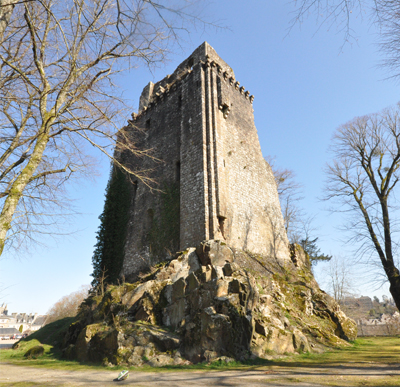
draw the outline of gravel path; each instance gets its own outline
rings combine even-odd
[[[329,381],[343,381],[343,385],[350,385],[345,380],[351,380],[358,383],[364,381],[372,381],[383,377],[390,378],[391,385],[400,385],[400,367],[375,364],[354,365],[343,365],[328,367],[289,367],[273,366],[255,370],[204,371],[158,372],[151,373],[147,372],[131,372],[128,380],[121,382],[114,382],[113,378],[117,376],[119,371],[112,372],[103,370],[73,371],[18,366],[0,363],[0,386],[12,385],[18,382],[33,383],[32,386],[101,386],[122,385],[142,387],[153,387],[157,386],[176,387],[213,386],[226,386],[279,387],[283,386],[318,387]]]

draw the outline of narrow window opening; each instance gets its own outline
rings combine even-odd
[[[194,59],[192,58],[190,58],[187,63],[187,67],[190,69],[192,69],[194,64]]]
[[[179,95],[178,100],[178,108],[181,109],[182,105],[182,97],[183,96]]]
[[[149,118],[147,121],[146,119],[145,126],[146,130],[149,130],[151,125],[151,121]]]
[[[133,188],[132,199],[134,200],[136,199],[136,195],[138,187],[138,181],[134,181],[133,184]]]
[[[176,166],[176,181],[179,182],[180,182],[180,170],[181,164],[180,166],[180,161],[177,161]]]
[[[147,211],[147,217],[145,229],[147,230],[146,237],[146,239],[149,244],[149,249],[151,253],[152,251],[152,234],[154,222],[154,210],[150,208]]]
[[[135,206],[136,197],[137,193],[138,185],[138,181],[134,181],[133,184],[132,194],[131,199],[132,200],[131,203],[132,207],[131,207],[134,212]]]

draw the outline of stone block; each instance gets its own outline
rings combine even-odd
[[[185,279],[182,277],[172,285],[171,300],[173,302],[177,301],[179,299],[185,296],[185,292],[186,284]]]
[[[186,293],[189,293],[193,291],[199,287],[200,283],[198,279],[194,273],[190,273],[186,280]]]
[[[228,295],[229,283],[228,281],[224,280],[218,280],[217,282],[217,286],[216,297],[223,297]]]
[[[170,326],[174,328],[178,327],[184,319],[185,317],[185,306],[186,306],[184,298],[181,298],[167,307],[163,309],[162,314],[162,320],[164,325],[166,326]]]
[[[152,290],[154,286],[155,282],[151,280],[144,283],[140,285],[135,289],[123,295],[121,300],[122,304],[126,306],[127,309],[130,309],[139,299],[143,297],[144,293]]]
[[[212,240],[202,242],[196,249],[196,252],[202,265],[224,266],[228,262],[234,262],[234,255],[231,249],[224,243],[220,241]]]
[[[223,268],[223,272],[225,276],[231,276],[233,273],[233,269],[231,264],[227,262],[227,264],[226,262]]]

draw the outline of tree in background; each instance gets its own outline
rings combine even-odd
[[[182,0],[171,2],[163,0],[36,0],[15,2],[13,12],[0,16],[5,22],[0,43],[0,255],[6,245],[18,247],[21,241],[33,239],[36,233],[53,233],[59,221],[54,215],[70,213],[64,184],[74,178],[92,175],[92,168],[96,163],[91,154],[93,148],[113,160],[114,164],[136,180],[152,184],[145,171],[136,171],[112,157],[115,152],[123,152],[134,157],[149,157],[149,150],[137,150],[133,136],[122,129],[127,113],[126,107],[115,86],[115,79],[122,72],[141,64],[152,66],[163,62],[173,42],[179,41],[179,33],[198,21],[190,1]]]
[[[378,47],[385,57],[383,63],[392,73],[394,78],[400,76],[400,51],[399,47],[400,35],[400,2],[397,0],[291,0],[296,8],[291,24],[291,29],[296,24],[303,23],[304,19],[313,14],[315,15],[320,26],[326,26],[329,28],[336,26],[344,36],[344,43],[358,39],[356,32],[353,27],[354,20],[366,19],[369,23],[377,25]]]
[[[328,293],[340,304],[343,304],[344,297],[354,296],[354,283],[352,274],[350,266],[348,260],[335,256],[330,259],[326,270],[327,286]]]
[[[284,222],[285,229],[288,237],[291,243],[298,243],[300,239],[300,236],[303,232],[305,223],[307,222],[304,211],[300,205],[300,202],[303,198],[300,184],[295,180],[295,174],[292,170],[280,168],[276,166],[273,158],[268,157],[266,162],[270,165],[276,184]]]
[[[90,287],[89,285],[82,285],[79,290],[68,295],[64,296],[51,307],[47,313],[46,325],[53,322],[66,317],[73,317],[77,315],[79,307],[86,297],[87,298]]]
[[[301,185],[296,181],[294,171],[287,169],[282,169],[275,166],[273,158],[267,158],[267,162],[271,167],[277,187],[286,232],[290,243],[296,243],[302,246],[305,252],[309,255],[311,263],[314,265],[321,261],[329,261],[332,257],[328,255],[322,254],[320,250],[317,246],[318,237],[312,239],[311,234],[315,232],[312,226],[313,218],[306,215],[300,203],[303,198],[301,190]]]
[[[333,137],[331,148],[334,158],[327,168],[326,199],[334,202],[333,211],[344,212],[349,215],[346,228],[351,234],[350,243],[358,247],[357,254],[364,261],[374,264],[378,262],[390,284],[390,290],[397,307],[400,308],[400,277],[397,252],[398,244],[398,223],[396,190],[400,175],[400,104],[393,108],[384,110],[380,113],[357,117],[338,128]]]
[[[318,248],[316,242],[317,242],[319,238],[317,237],[313,239],[309,239],[308,235],[305,238],[300,240],[299,244],[301,245],[303,249],[308,255],[312,264],[317,264],[318,262],[325,261],[330,261],[332,258],[332,256],[321,253],[320,248]]]

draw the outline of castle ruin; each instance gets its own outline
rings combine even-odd
[[[155,84],[149,83],[142,92],[139,110],[120,133],[122,145],[116,149],[115,156],[127,169],[147,172],[147,177],[156,182],[156,188],[148,186],[146,180],[131,181],[119,167],[113,167],[107,189],[105,209],[101,217],[104,234],[99,232],[95,268],[101,276],[97,288],[83,304],[77,321],[70,325],[62,343],[63,356],[68,359],[128,366],[143,366],[186,365],[191,363],[221,361],[222,356],[242,361],[292,353],[320,353],[329,348],[345,345],[357,336],[357,324],[345,316],[334,299],[320,289],[312,274],[309,257],[299,245],[288,245],[275,181],[270,167],[263,158],[253,117],[252,97],[237,81],[232,70],[207,43],[203,43],[174,72]],[[133,154],[123,147],[123,139],[132,140],[139,150],[151,155],[140,158],[140,152]],[[106,274],[116,286],[103,288]]]
[[[133,114],[129,124],[139,149],[150,149],[154,158],[142,158],[128,161],[135,168],[148,171],[158,185],[158,190],[152,190],[140,181],[132,184],[132,196],[123,265],[121,275],[128,279],[179,250],[198,245],[203,240],[220,240],[232,247],[283,260],[289,259],[288,245],[275,181],[270,167],[263,158],[254,121],[252,101],[254,97],[236,80],[233,70],[222,60],[208,43],[204,42],[174,72],[155,84],[150,81],[141,94],[138,114]]]

